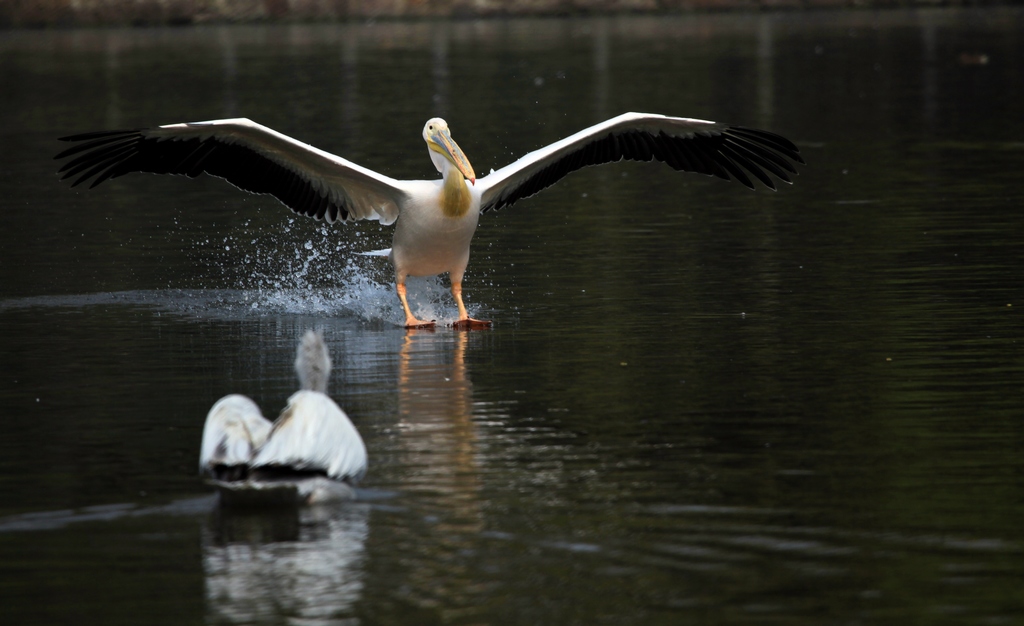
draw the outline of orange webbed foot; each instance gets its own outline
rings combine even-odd
[[[458,330],[478,330],[491,328],[493,324],[491,320],[480,320],[472,318],[465,318],[452,323],[452,328]]]

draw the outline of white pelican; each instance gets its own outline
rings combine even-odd
[[[197,176],[204,172],[227,180],[238,188],[257,194],[271,194],[295,212],[326,221],[372,219],[388,225],[398,220],[389,257],[395,268],[397,292],[405,311],[407,327],[431,327],[434,323],[415,318],[406,299],[406,277],[449,273],[452,294],[459,311],[458,328],[488,327],[490,322],[469,318],[462,297],[462,281],[469,257],[470,245],[480,213],[506,207],[551,185],[581,167],[623,160],[661,161],[676,169],[735,179],[753,189],[748,173],[771,189],[776,189],[770,174],[787,183],[796,171],[790,161],[803,164],[798,148],[788,139],[770,132],[701,120],[628,112],[598,124],[534,152],[478,180],[466,156],[451,137],[447,123],[438,117],[428,120],[421,133],[441,180],[396,180],[296,140],[247,119],[233,119],[177,124],[134,130],[96,132],[63,137],[63,141],[83,142],[56,155],[57,159],[78,155],[60,168],[64,179],[78,175],[73,187],[95,176],[90,188],[108,179],[135,172]]]
[[[204,428],[200,458],[200,473],[208,477],[226,503],[262,503],[274,501],[308,503],[351,498],[353,494],[350,487],[364,475],[367,467],[367,452],[359,433],[346,415],[325,393],[331,364],[327,348],[319,332],[307,331],[299,346],[295,366],[302,389],[291,396],[285,409],[273,424],[263,417],[258,406],[246,396],[234,394],[223,397],[210,409]]]

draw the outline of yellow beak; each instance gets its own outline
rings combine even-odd
[[[434,131],[429,137],[432,141],[429,145],[430,149],[437,151],[446,157],[463,175],[470,183],[475,185],[476,176],[473,168],[464,154],[457,144],[451,137],[447,128],[443,128]]]

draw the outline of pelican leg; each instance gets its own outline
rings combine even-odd
[[[451,293],[457,304],[459,312],[459,320],[452,324],[453,328],[461,330],[480,329],[489,328],[492,326],[492,322],[488,320],[479,320],[469,317],[462,298],[462,287],[461,282],[452,282],[451,289]]]
[[[406,318],[405,328],[431,328],[435,327],[435,320],[428,321],[420,320],[413,315],[409,306],[407,299],[407,292],[405,283],[403,282],[396,282],[396,289],[404,310]]]

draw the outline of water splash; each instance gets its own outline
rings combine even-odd
[[[380,231],[365,234],[357,228],[331,228],[291,218],[278,230],[250,232],[248,224],[223,240],[223,248],[202,251],[216,258],[226,277],[240,287],[245,304],[254,312],[339,316],[349,314],[366,321],[379,321],[395,325],[404,324],[404,315],[393,286],[393,269],[386,257],[362,255],[362,251],[379,249],[386,234]],[[419,317],[449,324],[457,319],[457,311],[446,287],[438,277],[410,279],[408,285],[410,304]]]
[[[392,283],[380,279],[378,268],[365,268],[360,260],[348,259],[343,266],[335,270],[336,286],[320,287],[304,280],[304,274],[296,274],[253,289],[242,290],[241,294],[252,312],[324,315],[335,316],[349,314],[366,321],[381,321],[398,326],[404,324],[404,315]],[[411,278],[407,282],[410,305],[420,318],[436,320],[443,324],[449,324],[457,319],[457,312],[447,289],[439,277]],[[384,260],[389,274],[390,265]]]
[[[61,306],[78,307],[102,304],[137,305],[183,315],[203,317],[239,317],[274,315],[305,315],[354,319],[393,326],[403,326],[405,317],[395,291],[393,268],[386,257],[359,254],[385,247],[389,233],[374,229],[365,234],[357,227],[329,227],[292,218],[282,222],[252,224],[250,219],[223,236],[205,237],[196,241],[188,256],[203,271],[186,286],[168,285],[168,289],[128,291],[24,298],[0,301],[0,310],[37,306]],[[416,316],[445,325],[457,321],[457,310],[444,279],[433,277],[407,280],[409,302]],[[470,306],[473,315],[478,307]]]

